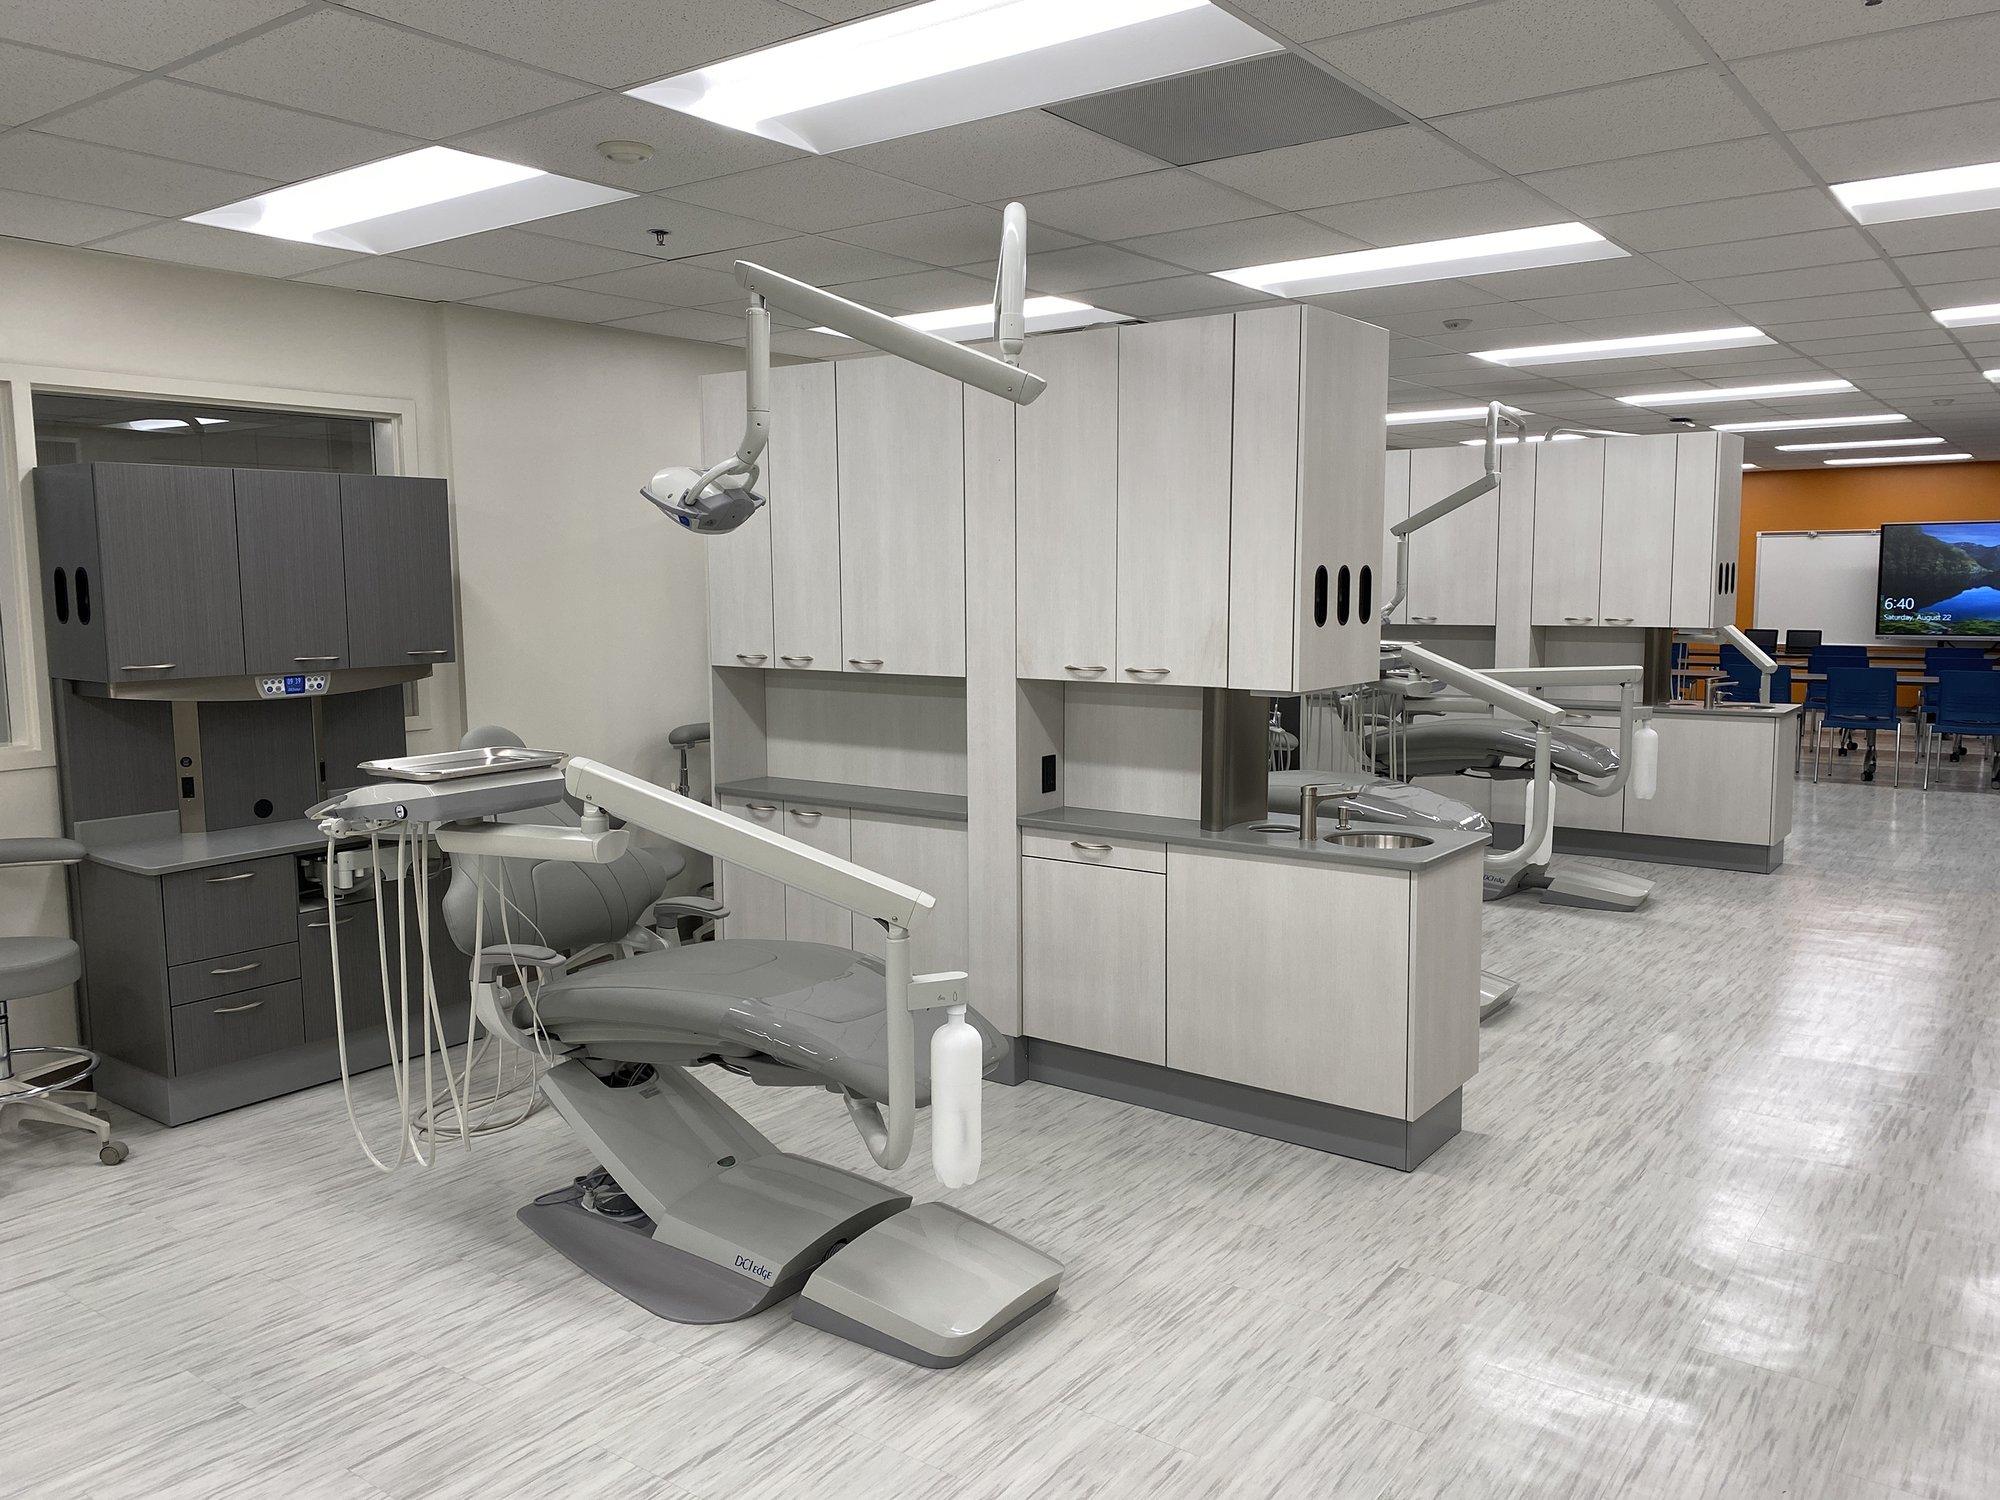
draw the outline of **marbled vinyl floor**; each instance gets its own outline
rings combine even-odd
[[[1070,1277],[1057,1307],[958,1373],[923,1373],[775,1316],[706,1331],[656,1321],[582,1277],[515,1223],[514,1206],[590,1165],[552,1116],[393,1181],[364,1169],[329,1088],[170,1132],[130,1124],[131,1162],[101,1169],[82,1140],[24,1126],[0,1135],[0,1493],[56,1497],[770,1496],[1585,1496],[1992,1500],[2000,1486],[2000,794],[1802,784],[1790,862],[1773,878],[1662,868],[1652,908],[1633,918],[1510,903],[1488,912],[1489,964],[1524,980],[1520,1004],[1490,1025],[1462,1136],[1409,1177],[1041,1086],[987,1092],[989,1173],[963,1203],[1065,1257]],[[783,1143],[845,1165],[866,1165],[840,1109],[822,1094],[760,1094],[725,1078],[723,1090]]]

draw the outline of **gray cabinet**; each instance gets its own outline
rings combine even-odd
[[[339,476],[329,473],[271,470],[233,471],[242,614],[244,671],[254,674],[316,672],[347,666],[347,606]]]
[[[455,639],[448,509],[445,481],[397,476],[343,475],[339,477],[343,553],[347,588],[347,665],[358,668],[433,664],[454,658]]]

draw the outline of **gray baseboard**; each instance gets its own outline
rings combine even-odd
[[[1456,1090],[1415,1122],[1396,1119],[1036,1039],[1026,1039],[1028,1076],[1038,1081],[1401,1170],[1411,1171],[1461,1129],[1462,1093]]]
[[[1614,831],[1557,827],[1553,847],[1557,854],[1571,854],[1764,874],[1772,873],[1784,863],[1784,840],[1768,846],[1635,834]],[[1495,847],[1517,846],[1523,833],[1520,824],[1495,823]]]
[[[1027,1081],[1030,1075],[1028,1061],[1028,1039],[1016,1036],[1006,1038],[1009,1044],[1009,1051],[997,1066],[985,1075],[988,1081],[1014,1087]]]

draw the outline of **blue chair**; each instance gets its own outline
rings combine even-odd
[[[1755,703],[1762,700],[1762,672],[1738,651],[1733,651],[1734,660],[1724,659],[1721,667],[1728,675],[1722,691],[1728,702]],[[1791,701],[1792,687],[1792,674],[1790,666],[1779,664],[1771,675],[1770,703],[1785,703]]]
[[[2000,750],[1995,738],[2000,735],[2000,673],[1989,669],[1983,658],[1978,664],[1964,663],[1955,669],[1950,663],[1928,675],[1937,675],[1938,681],[1926,694],[1924,724],[1925,741],[1921,757],[1924,763],[1924,786],[1927,791],[1940,737],[1953,735],[1959,739],[1950,756],[1954,761],[1963,757],[1965,737],[1984,738],[1989,741],[1989,753]]]
[[[1868,665],[1867,649],[1862,646],[1820,645],[1808,652],[1807,672],[1822,677],[1840,667],[1864,667]],[[1806,684],[1803,719],[1816,725],[1817,718],[1824,715],[1826,704],[1826,684],[1823,680]]]
[[[1820,727],[1848,731],[1864,731],[1867,736],[1867,751],[1862,780],[1873,781],[1877,763],[1876,735],[1879,730],[1892,729],[1896,734],[1894,784],[1900,786],[1900,750],[1903,722],[1898,705],[1898,675],[1893,668],[1834,667],[1829,671],[1826,685],[1826,704]],[[1814,780],[1818,781],[1821,761],[1820,742],[1816,737]]]

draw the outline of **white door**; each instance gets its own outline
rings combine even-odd
[[[822,943],[844,948],[852,947],[853,914],[846,908],[788,886],[784,889],[785,935],[791,941]],[[780,832],[819,851],[844,859],[849,858],[849,817],[847,809],[786,802]]]
[[[822,362],[772,369],[772,427],[769,490],[773,588],[771,602],[773,665],[780,669],[842,671],[840,532],[835,406],[835,366]]]
[[[1411,537],[1411,596],[1400,618],[1405,624],[1490,625],[1495,623],[1499,528],[1498,490],[1479,496],[1445,519],[1433,523]],[[1485,472],[1483,449],[1456,446],[1411,450],[1409,509],[1411,516],[1462,488]]]
[[[709,650],[712,665],[767,668],[773,661],[772,604],[773,600],[771,510],[768,505],[726,537],[709,538],[703,545],[707,572]],[[719,457],[735,451],[741,442],[744,418],[744,375],[724,372],[701,378],[701,454]]]
[[[775,879],[730,863],[717,863],[718,897],[730,910],[721,927],[723,937],[783,940],[786,936],[785,915],[785,886]],[[717,801],[718,809],[768,831],[783,832],[782,806],[778,803],[724,796]]]
[[[1586,440],[1543,444],[1537,456],[1534,517],[1534,554],[1531,623],[1542,626],[1581,626],[1599,623],[1599,558],[1604,521],[1605,441]]]
[[[1166,877],[1159,873],[1089,865],[1063,859],[1022,859],[1023,1023],[1030,1036],[1119,1057],[1159,1064],[1166,1063]]]
[[[1050,382],[1045,394],[1017,413],[1015,429],[1018,676],[1083,681],[1115,680],[1117,607],[1118,330],[1105,328],[1031,340],[1024,363]]]
[[[970,971],[967,929],[967,825],[857,811],[850,814],[850,858],[858,865],[921,889],[935,898],[936,906],[917,921],[911,936],[912,973]],[[855,918],[853,947],[858,951],[882,957],[886,950],[886,934],[874,920]],[[971,975],[976,1005],[978,975]]]
[[[1600,550],[1599,623],[1614,626],[1656,627],[1670,625],[1675,517],[1676,435],[1663,435],[1604,439],[1603,538]]]

